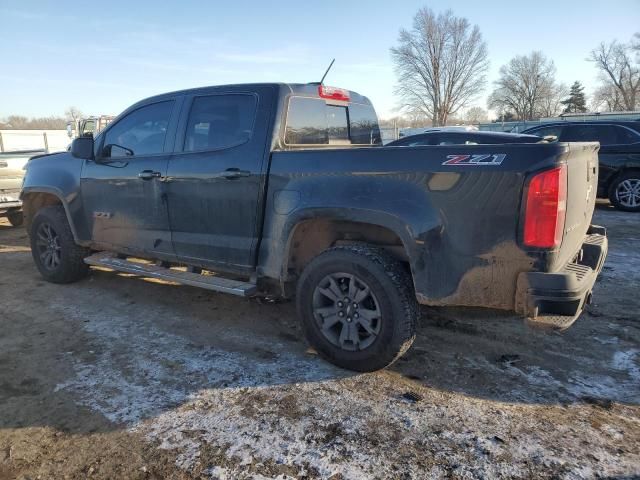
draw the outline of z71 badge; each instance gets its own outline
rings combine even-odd
[[[476,155],[448,155],[446,161],[441,164],[443,165],[494,165],[500,165],[506,157],[506,154],[478,154]]]

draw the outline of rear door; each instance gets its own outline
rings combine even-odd
[[[176,152],[169,161],[167,176],[169,218],[174,249],[179,259],[187,263],[232,270],[247,270],[253,267],[262,210],[262,194],[265,184],[264,174],[271,142],[267,139],[274,95],[270,87],[259,87],[248,92],[240,88],[217,91],[211,94],[195,95],[187,98],[176,145]]]

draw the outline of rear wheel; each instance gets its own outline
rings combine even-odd
[[[17,227],[21,226],[23,224],[24,220],[23,212],[21,211],[12,211],[7,214],[7,217],[9,222],[12,226]]]
[[[621,175],[613,181],[609,189],[609,198],[612,204],[620,210],[636,212],[640,211],[640,171],[630,171]]]
[[[74,241],[72,233],[62,205],[45,207],[36,213],[30,228],[30,239],[32,255],[36,265],[43,277],[48,281],[55,283],[68,283],[76,281],[86,276],[89,266],[84,263],[84,258],[89,255],[89,250],[77,245]]]
[[[408,349],[413,342],[419,312],[410,275],[405,267],[383,250],[366,246],[344,246],[330,249],[315,258],[305,269],[298,283],[297,296],[297,309],[307,339],[323,358],[343,368],[358,371],[374,371],[390,365]]]

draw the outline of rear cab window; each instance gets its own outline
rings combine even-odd
[[[289,97],[285,131],[285,145],[290,146],[365,146],[382,144],[377,117],[374,109],[371,105],[352,102],[341,102],[334,104],[326,101],[322,98],[295,96]]]

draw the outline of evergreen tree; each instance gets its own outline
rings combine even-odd
[[[569,97],[561,102],[565,107],[563,111],[565,113],[582,113],[587,111],[586,106],[586,100],[584,92],[584,88],[580,82],[576,81],[570,88]]]

